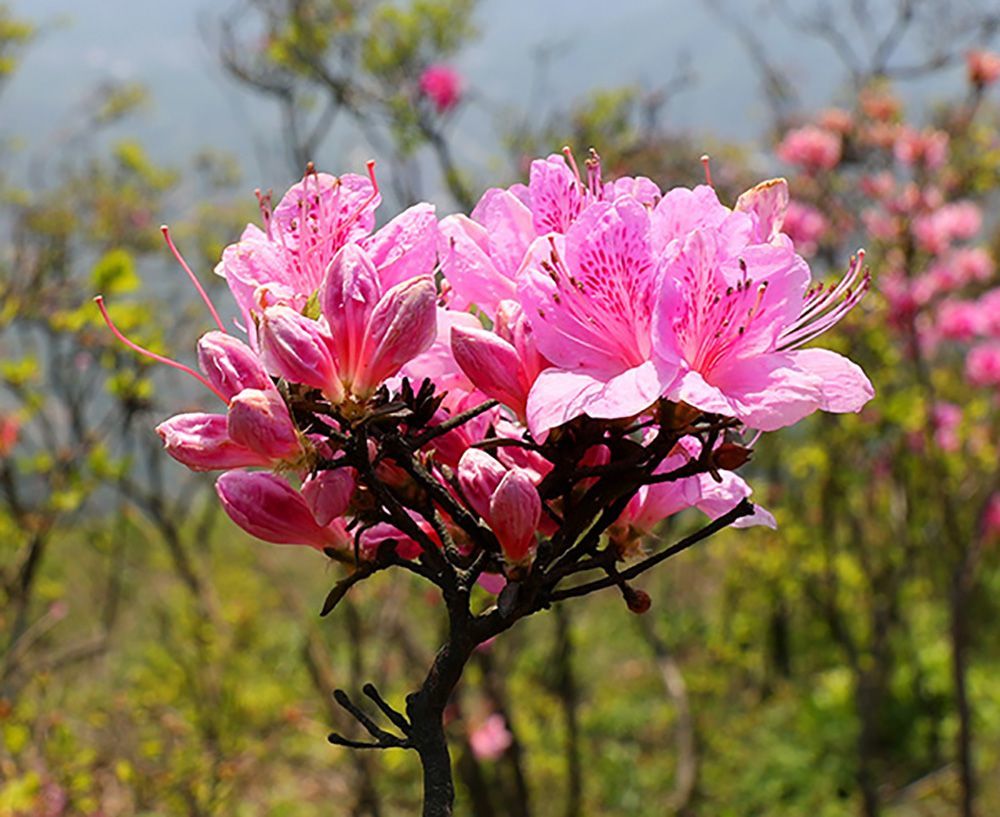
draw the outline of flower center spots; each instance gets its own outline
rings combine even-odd
[[[682,353],[692,368],[704,375],[709,375],[719,362],[731,353],[747,334],[762,313],[768,285],[767,281],[756,283],[748,276],[745,261],[739,260],[743,278],[734,285],[725,286],[720,275],[711,276],[710,280],[704,280],[691,265],[686,266],[681,277],[683,304],[682,313],[675,326]]]

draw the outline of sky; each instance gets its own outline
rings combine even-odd
[[[482,36],[453,61],[474,90],[471,101],[455,122],[459,154],[482,167],[500,152],[496,125],[503,112],[532,106],[539,112],[569,107],[575,99],[596,88],[635,83],[654,90],[671,77],[682,54],[690,58],[696,82],[666,112],[667,122],[680,129],[740,139],[759,137],[767,123],[757,77],[737,36],[721,22],[709,3],[684,0],[481,0],[477,20]],[[21,69],[4,92],[0,114],[0,137],[18,134],[31,140],[71,128],[95,85],[110,78],[141,81],[151,89],[154,107],[127,125],[127,135],[139,138],[157,159],[171,162],[207,146],[229,150],[240,160],[247,176],[279,188],[288,172],[283,156],[277,111],[272,104],[251,95],[226,76],[212,47],[212,28],[219,15],[232,6],[228,0],[12,0],[15,13],[42,24],[44,31],[27,53]],[[830,101],[842,79],[837,61],[824,45],[785,35],[776,45],[782,63],[791,71],[804,99]],[[362,164],[368,148],[344,140],[326,145],[322,165]],[[543,99],[526,99],[537,69],[533,56],[542,48],[551,48]],[[746,8],[760,0],[740,0]]]

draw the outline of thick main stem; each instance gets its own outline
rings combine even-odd
[[[450,754],[444,728],[444,712],[453,691],[458,683],[475,646],[470,630],[470,619],[467,594],[458,593],[458,598],[449,600],[449,640],[437,654],[432,666],[419,691],[407,698],[407,712],[412,728],[411,740],[419,756],[423,770],[423,817],[452,817],[455,793]]]

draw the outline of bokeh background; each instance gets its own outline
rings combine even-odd
[[[420,770],[407,755],[354,756],[325,742],[329,729],[348,730],[329,693],[371,680],[397,701],[424,675],[443,623],[432,596],[400,577],[376,577],[323,621],[317,611],[335,575],[319,554],[249,541],[218,512],[209,477],[194,477],[162,454],[154,423],[200,401],[182,380],[116,345],[90,300],[103,291],[119,324],[135,339],[186,361],[207,320],[159,237],[164,221],[221,306],[228,295],[211,268],[256,211],[253,188],[285,190],[311,160],[329,173],[358,172],[375,157],[384,195],[383,214],[425,198],[442,214],[469,209],[486,187],[522,180],[530,158],[569,146],[599,149],[608,173],[648,174],[663,187],[702,181],[701,154],[711,153],[714,183],[726,202],[760,179],[786,174],[795,200],[786,226],[822,281],[846,268],[851,252],[867,246],[874,291],[839,327],[834,344],[864,364],[879,394],[861,416],[822,417],[761,439],[746,473],[779,522],[778,531],[727,532],[646,578],[653,609],[635,617],[613,592],[533,618],[475,657],[449,715],[462,815],[616,815],[987,816],[1000,813],[1000,535],[998,222],[1000,58],[991,52],[1000,24],[996,3],[973,0],[619,0],[614,4],[575,0],[175,0],[26,0],[0,4],[0,816],[236,815],[389,817],[416,813]],[[675,537],[691,522],[680,517],[661,536]]]

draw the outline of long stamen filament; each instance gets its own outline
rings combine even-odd
[[[174,243],[168,225],[162,225],[160,229],[170,250],[189,278],[195,287],[201,298],[206,305],[220,331],[226,332],[224,325],[214,305],[198,279],[179,251]]]
[[[714,189],[711,172],[710,161],[710,157],[708,154],[704,154],[700,157],[700,161],[704,169],[706,184]]]
[[[112,320],[105,306],[103,296],[98,295],[94,299],[106,324],[114,336],[122,343],[129,348],[143,356],[186,373],[193,377],[217,396],[223,403],[228,404],[226,397],[202,375],[193,369],[177,361],[172,360],[149,350],[128,339],[117,327]]]

